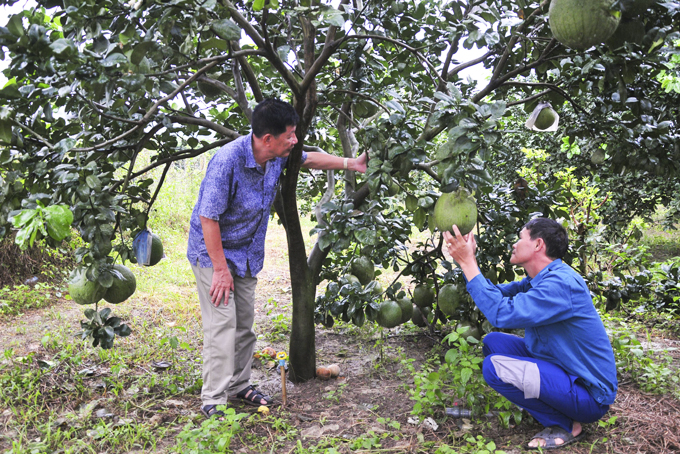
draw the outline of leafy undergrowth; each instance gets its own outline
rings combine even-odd
[[[81,309],[69,301],[56,300],[51,308],[29,311],[20,317],[6,319],[0,330],[4,350],[0,370],[0,448],[11,453],[54,452],[236,452],[347,453],[351,452],[520,453],[521,444],[541,428],[526,415],[491,394],[478,373],[479,346],[452,333],[443,344],[441,337],[410,326],[389,334],[367,326],[361,328],[340,324],[330,330],[317,331],[317,364],[339,363],[342,373],[338,379],[287,385],[288,405],[273,407],[269,415],[262,415],[253,407],[229,406],[225,421],[205,420],[200,413],[200,320],[195,299],[188,289],[178,289],[174,305],[159,304],[158,296],[138,298],[113,309],[133,328],[133,336],[118,340],[114,350],[95,349],[74,336]],[[671,348],[679,341],[657,336],[665,332],[644,331],[645,325],[609,318],[622,377],[621,408],[616,407],[598,424],[589,425],[590,436],[567,452],[648,452],[647,442],[659,453],[674,450],[669,433],[677,432],[677,418],[670,417],[677,406],[677,355]],[[263,276],[258,294],[257,313],[258,347],[270,346],[284,350],[289,307],[285,299],[287,281]],[[623,409],[633,396],[641,406],[662,402],[654,407],[660,418],[655,427],[663,427],[667,434],[650,441],[641,430],[633,434],[625,428],[652,414],[643,408]],[[281,400],[280,374],[264,359],[255,361],[254,378],[260,387]],[[477,416],[465,419],[446,418],[444,408],[455,404],[476,409]],[[263,299],[262,294],[280,295]]]

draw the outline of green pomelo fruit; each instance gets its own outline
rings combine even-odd
[[[327,313],[323,318],[322,324],[327,328],[331,329],[334,325],[334,320],[333,316],[329,313]]]
[[[540,130],[545,130],[549,128],[553,125],[557,118],[553,109],[549,107],[544,107],[539,113],[534,123],[534,127]]]
[[[390,300],[385,300],[380,306],[377,317],[377,323],[381,326],[387,328],[392,328],[398,326],[401,322],[402,315],[400,306],[397,302]]]
[[[420,307],[413,305],[413,314],[411,319],[412,323],[419,327],[423,327],[427,326],[425,319],[426,320],[430,313],[430,308],[428,307],[418,308]]]
[[[365,99],[359,101],[352,104],[352,111],[355,117],[366,119],[371,117],[377,113],[379,109],[379,106],[372,102]]]
[[[378,281],[376,281],[376,283],[372,291],[372,293],[374,296],[378,296],[382,294],[383,293],[383,289],[382,284]]]
[[[453,233],[452,226],[456,225],[463,236],[468,233],[474,228],[477,218],[477,207],[474,199],[465,188],[460,188],[455,192],[442,194],[437,201],[434,208],[434,226],[442,232],[447,231]]]
[[[568,47],[579,50],[584,50],[601,43],[608,39],[615,31],[619,23],[621,14],[611,8],[617,0],[551,0],[549,10],[549,24],[553,35],[559,42]]]
[[[353,285],[351,284],[356,283],[361,284],[359,279],[354,275],[350,274],[348,274],[344,276],[348,284]]]
[[[113,269],[121,274],[121,278],[114,275],[114,279],[112,285],[105,291],[104,300],[112,304],[118,304],[128,299],[136,291],[136,278],[132,271],[127,267],[123,265],[114,265]]]
[[[102,299],[107,289],[96,282],[90,281],[87,278],[86,273],[84,268],[76,268],[72,273],[68,285],[68,290],[72,300],[81,305],[95,304]]]
[[[396,300],[400,308],[402,313],[400,324],[405,323],[411,319],[413,315],[413,304],[410,298],[401,298]]]
[[[485,320],[482,324],[482,329],[484,333],[488,333],[492,331],[494,327],[493,326],[488,320]]]
[[[421,308],[426,307],[431,307],[434,301],[435,297],[434,291],[430,288],[423,284],[419,284],[414,288],[413,295],[413,301],[415,305]]]
[[[624,46],[627,43],[641,44],[645,36],[646,32],[644,23],[642,21],[633,19],[634,20],[622,20],[614,33],[610,38],[606,40],[606,44],[610,49],[614,50]]]
[[[439,289],[439,294],[437,300],[438,306],[442,313],[448,316],[452,316],[457,315],[461,300],[460,292],[455,284],[447,284]]]
[[[388,191],[388,195],[391,196],[395,196],[400,192],[400,188],[398,184],[392,179],[390,178],[389,182],[387,183]]]
[[[591,161],[594,165],[598,165],[602,164],[605,160],[606,156],[605,151],[601,149],[596,149],[591,156]]]
[[[374,279],[375,273],[374,266],[372,260],[368,257],[364,256],[360,256],[352,260],[350,267],[352,274],[356,276],[362,285],[366,285]]]
[[[149,266],[152,266],[158,263],[162,259],[164,251],[163,250],[163,245],[161,240],[159,236],[155,234],[152,234],[152,241],[150,261]]]
[[[481,332],[477,327],[472,325],[470,321],[461,321],[456,327],[456,331],[462,328],[465,328],[465,330],[459,333],[462,338],[466,339],[471,336],[477,340],[481,340]]]

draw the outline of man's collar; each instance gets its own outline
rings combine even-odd
[[[246,143],[247,151],[246,155],[246,159],[245,168],[256,168],[261,167],[256,161],[254,156],[253,147],[253,136],[252,132],[247,136]]]
[[[533,278],[528,278],[533,288],[534,287],[539,284],[542,279],[546,276],[549,271],[558,267],[563,263],[561,259],[556,259],[546,266]]]

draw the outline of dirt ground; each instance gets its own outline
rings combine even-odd
[[[365,330],[360,332],[351,327],[327,329],[318,326],[316,340],[317,365],[339,364],[341,372],[340,378],[326,381],[317,379],[301,384],[287,383],[287,405],[272,407],[272,416],[280,418],[297,431],[295,439],[281,441],[282,434],[270,425],[256,424],[246,429],[259,438],[257,451],[241,439],[233,441],[232,450],[241,453],[268,451],[267,447],[277,447],[276,452],[295,453],[298,438],[303,446],[320,446],[325,439],[352,440],[370,433],[379,434],[396,431],[378,418],[399,422],[400,437],[386,437],[380,441],[380,448],[357,448],[352,452],[435,452],[422,442],[440,442],[459,446],[466,437],[482,435],[507,453],[524,452],[522,447],[541,427],[527,418],[517,427],[503,428],[495,418],[475,420],[446,418],[442,407],[436,410],[437,429],[409,422],[413,405],[406,390],[413,388],[413,379],[403,367],[400,358],[412,358],[416,366],[422,363],[433,346],[439,339],[425,331],[397,330],[385,339],[380,361],[381,349],[376,345],[379,335]],[[562,453],[643,453],[656,454],[680,452],[680,402],[669,395],[644,394],[624,375],[617,400],[606,417],[618,416],[617,422],[612,427],[600,427],[596,424],[586,425],[587,436],[582,442],[563,448]],[[0,345],[12,348],[17,356],[35,352],[37,358],[49,359],[54,355],[47,352],[41,342],[42,333],[65,326],[76,328],[82,309],[60,298],[53,306],[0,320]],[[256,328],[261,332],[272,328],[272,315],[279,313],[290,316],[290,298],[286,252],[279,250],[268,251],[266,268],[258,277]],[[127,415],[149,424],[177,424],[177,430],[166,433],[166,439],[160,441],[158,449],[164,451],[175,444],[174,436],[181,428],[180,419],[190,417],[201,423],[198,411],[200,405],[199,390],[146,406]],[[153,324],[172,324],[171,313],[166,319],[160,303],[143,294],[130,304],[128,319]],[[280,401],[282,385],[280,372],[266,363],[255,360],[253,378],[260,388]],[[0,407],[0,448],[10,448],[13,436],[8,409]],[[280,351],[288,349],[286,337],[276,339],[263,337],[258,340],[258,350],[268,345]],[[94,390],[109,371],[102,364],[85,382]],[[196,318],[194,326],[188,327],[188,337],[195,337],[196,356],[200,354],[200,321]],[[138,364],[133,373],[163,374],[146,364]],[[667,348],[680,347],[680,342],[674,338],[658,339]],[[77,409],[88,401],[60,402],[61,407]],[[271,300],[274,296],[279,302],[278,308],[272,313]],[[341,452],[350,452],[349,444],[336,448]],[[238,408],[253,413],[254,407]],[[93,409],[102,408],[106,403],[98,403]],[[183,288],[187,295],[194,291],[190,288]]]

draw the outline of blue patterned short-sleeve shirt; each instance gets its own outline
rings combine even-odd
[[[187,256],[190,263],[203,267],[213,267],[206,248],[199,216],[219,221],[224,253],[231,270],[239,276],[244,277],[249,267],[253,277],[263,268],[265,238],[270,210],[276,194],[280,177],[287,162],[287,158],[277,158],[269,160],[264,169],[256,162],[253,154],[252,133],[241,137],[222,147],[210,161],[200,188],[198,198],[191,217]],[[302,162],[306,160],[307,155],[303,151]]]

